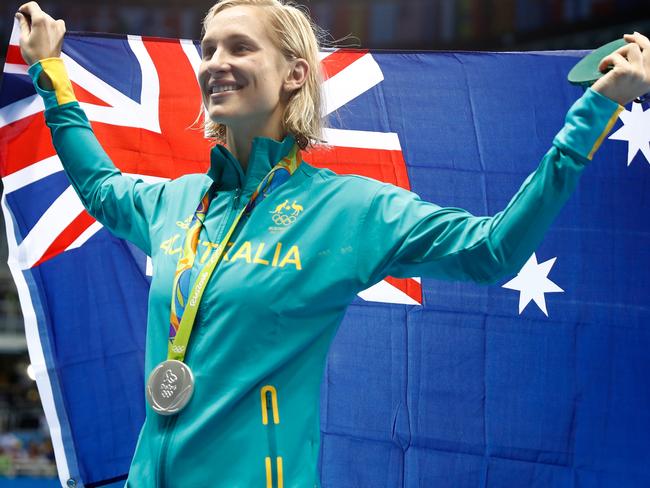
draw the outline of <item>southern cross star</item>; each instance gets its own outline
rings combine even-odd
[[[629,166],[636,155],[640,150],[645,157],[647,162],[650,164],[650,110],[644,110],[641,104],[633,102],[631,111],[623,110],[619,116],[624,125],[615,132],[608,139],[628,141],[628,156],[627,165]]]
[[[532,299],[547,317],[548,317],[544,293],[562,292],[564,291],[547,277],[557,257],[538,264],[535,253],[534,252],[519,272],[517,276],[501,287],[520,291],[519,306],[519,314],[520,314]]]

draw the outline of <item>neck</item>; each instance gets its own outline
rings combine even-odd
[[[280,123],[275,124],[270,124],[266,127],[260,128],[251,127],[239,128],[234,128],[228,127],[226,134],[226,142],[230,151],[239,162],[245,175],[246,173],[252,148],[253,139],[257,137],[265,137],[280,141],[285,137]]]

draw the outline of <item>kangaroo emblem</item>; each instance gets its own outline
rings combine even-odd
[[[274,211],[270,212],[276,214],[281,212],[283,209],[287,209],[291,208],[288,204],[288,199],[282,203],[277,206]]]
[[[296,215],[302,211],[303,211],[303,207],[300,205],[294,200],[292,204],[291,203],[291,207],[294,211],[292,215]]]
[[[300,205],[295,199],[290,205],[288,198],[285,201],[275,207],[275,210],[271,211],[273,223],[279,226],[288,226],[295,222],[299,213],[301,213],[304,209],[302,205]]]

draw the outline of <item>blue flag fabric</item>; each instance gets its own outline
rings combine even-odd
[[[354,299],[331,347],[321,389],[321,475],[323,487],[650,487],[650,351],[650,114],[647,104],[630,104],[583,175],[578,188],[533,256],[517,275],[491,286],[414,279],[400,284],[390,280]],[[40,104],[17,54],[17,37],[12,37],[0,95],[0,148],[4,189],[2,204],[7,226],[11,269],[21,296],[29,347],[54,444],[61,482],[73,477],[79,487],[99,486],[125,478],[144,413],[143,362],[147,295],[151,272],[146,255],[115,237],[85,215],[67,181],[49,141]],[[461,207],[477,215],[491,215],[503,209],[528,174],[533,171],[562,125],[565,112],[583,90],[567,84],[566,75],[584,52],[475,53],[342,51],[323,53],[331,128],[326,135],[336,150],[310,156],[316,162],[330,156],[333,169],[356,170],[404,186],[437,205]],[[197,42],[71,33],[65,37],[64,55],[77,94],[103,144],[122,170],[154,180],[175,177],[182,168],[142,164],[151,150],[142,134],[164,130],[165,117],[174,117],[174,100],[162,95],[182,77],[167,80],[160,53],[173,48],[176,56],[161,56],[178,71],[193,72],[198,54]],[[129,136],[141,145],[136,158],[119,146]],[[159,98],[150,100],[152,82],[160,84]],[[180,86],[196,96],[194,107],[199,108],[198,87]],[[183,136],[170,130],[169,141]]]

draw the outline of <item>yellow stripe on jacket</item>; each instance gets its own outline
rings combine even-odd
[[[28,72],[33,81],[37,92],[42,96],[46,110],[72,102],[76,102],[76,98],[62,58],[58,57],[53,57],[40,60],[29,67]],[[42,71],[52,80],[53,90],[45,90],[37,83]]]

